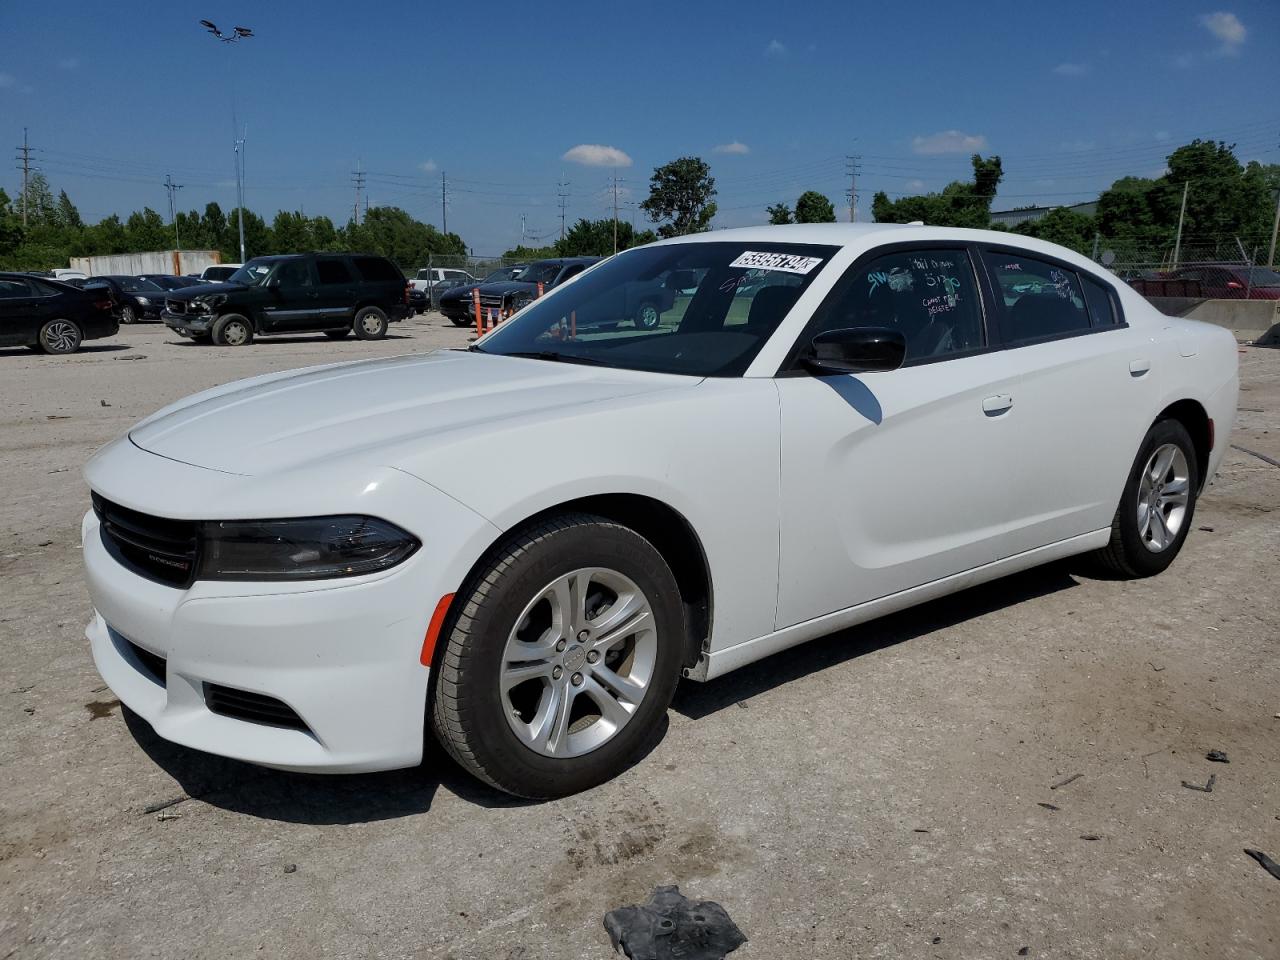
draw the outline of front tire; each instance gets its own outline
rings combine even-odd
[[[133,324],[137,322],[137,314],[135,308],[131,305],[125,304],[121,309],[120,323],[125,324]]]
[[[388,326],[387,315],[379,308],[370,306],[362,309],[356,313],[353,323],[353,329],[358,339],[365,340],[376,340],[385,338]]]
[[[1198,461],[1193,443],[1183,423],[1166,418],[1155,423],[1145,437],[1134,462],[1112,525],[1110,543],[1094,555],[1099,563],[1111,573],[1127,578],[1140,578],[1163,572],[1178,555],[1192,524],[1200,481]]]
[[[76,352],[80,347],[82,340],[82,334],[78,326],[74,322],[64,319],[54,319],[43,325],[38,335],[40,348],[44,353],[52,355],[64,355]]]
[[[653,330],[660,324],[661,315],[655,303],[646,301],[639,306],[633,319],[636,329],[645,330]]]
[[[658,734],[678,680],[686,629],[676,580],[657,548],[633,531],[596,515],[570,514],[550,518],[497,546],[454,599],[435,664],[431,718],[436,737],[464,768],[496,788],[524,798],[543,799],[576,793],[611,779],[645,754]]]
[[[218,318],[214,323],[211,329],[212,342],[216,345],[223,346],[242,346],[250,344],[253,339],[253,328],[248,319],[240,315],[230,314]]]
[[[464,317],[460,318],[456,317],[451,317],[450,319],[453,325],[460,327],[467,327],[472,325],[474,322]]]

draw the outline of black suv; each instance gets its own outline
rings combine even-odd
[[[482,315],[496,312],[500,314],[520,308],[537,296],[537,288],[540,283],[545,292],[569,280],[603,258],[591,257],[555,258],[537,261],[522,269],[517,279],[487,280],[479,286]],[[472,291],[477,288],[473,283],[444,291],[439,298],[439,309],[453,324],[460,326],[474,323],[474,304]]]
[[[386,335],[388,321],[399,321],[409,315],[408,282],[398,268],[383,256],[356,254],[307,254],[255,257],[222,283],[208,284],[168,293],[161,319],[175,332],[198,341],[230,346],[247,345],[255,336],[321,331],[338,340],[353,330],[359,339],[380,339]]]

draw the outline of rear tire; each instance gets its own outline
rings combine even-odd
[[[54,355],[62,355],[74,353],[79,349],[82,341],[82,334],[78,326],[72,321],[64,319],[53,319],[43,325],[39,333],[39,341],[40,349],[47,354]]]
[[[386,335],[388,324],[387,316],[380,308],[370,306],[362,309],[356,313],[353,323],[353,329],[358,339],[365,340],[376,340],[383,339]]]
[[[1110,543],[1093,555],[1103,569],[1122,578],[1140,578],[1163,572],[1178,555],[1192,525],[1200,480],[1194,445],[1186,429],[1178,420],[1164,419],[1153,425],[1140,446],[1112,523]]]
[[[248,319],[240,315],[230,314],[218,318],[214,323],[211,329],[212,342],[216,345],[223,346],[242,346],[250,344],[253,339],[253,328]]]
[[[601,517],[577,513],[552,517],[506,540],[493,550],[455,596],[434,665],[430,717],[437,739],[463,767],[493,787],[524,798],[543,799],[577,793],[610,779],[644,756],[659,734],[679,676],[685,633],[684,615],[675,578],[660,552],[638,533]]]

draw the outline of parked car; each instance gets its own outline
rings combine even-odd
[[[168,288],[150,277],[110,275],[90,278],[86,283],[86,289],[103,289],[110,297],[114,306],[114,310],[121,324],[131,324],[141,321],[159,321]]]
[[[28,346],[50,354],[67,354],[75,352],[83,341],[114,336],[118,331],[118,323],[112,312],[112,301],[100,291],[84,290],[52,279],[32,277],[22,273],[0,273],[0,346]]]
[[[408,301],[411,314],[424,313],[430,309],[430,298],[426,290],[410,286],[408,293]]]
[[[198,286],[198,280],[186,275],[146,274],[141,274],[139,278],[148,280],[166,290],[187,289]]]
[[[439,298],[439,310],[456,325],[463,326],[474,323],[474,304],[472,290],[479,288],[481,299],[481,308],[483,312],[517,309],[536,296],[538,284],[541,283],[545,292],[567,281],[602,258],[596,257],[542,259],[521,268],[517,278],[501,278],[493,280],[487,277],[483,283],[458,286],[443,293]]]
[[[424,723],[461,765],[489,784],[522,797],[555,797],[597,785],[643,757],[659,733],[679,677],[705,681],[809,639],[1036,565],[1084,553],[1125,579],[1161,573],[1177,556],[1194,524],[1195,501],[1228,450],[1238,391],[1236,342],[1227,329],[1163,315],[1088,259],[1054,243],[1000,232],[906,225],[808,224],[699,233],[627,250],[537,301],[467,349],[275,373],[212,388],[158,412],[100,451],[85,468],[94,503],[83,524],[83,558],[94,610],[86,632],[99,671],[116,696],[164,737],[196,750],[315,773],[415,766],[423,757]],[[625,326],[620,287],[649,282],[692,294],[651,330]],[[735,290],[750,270],[766,273],[748,301]]]
[[[201,272],[199,280],[206,283],[215,283],[227,281],[244,264],[236,263],[228,263],[226,264],[210,265]]]
[[[411,283],[414,289],[427,292],[433,287],[443,285],[452,286],[459,283],[478,282],[478,279],[465,270],[454,268],[425,268],[418,270]]]
[[[1225,263],[1186,264],[1171,274],[1172,280],[1199,284],[1200,296],[1212,299],[1239,299],[1272,300],[1280,299],[1280,273],[1265,267]]]
[[[403,320],[409,313],[408,284],[398,267],[385,257],[361,254],[301,254],[254,258],[224,282],[168,292],[162,318],[173,331],[195,340],[230,346],[249,344],[255,336],[322,331],[335,340],[353,331],[361,339],[380,339],[386,335],[388,323]]]

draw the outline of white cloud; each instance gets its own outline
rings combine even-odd
[[[632,163],[632,159],[624,151],[612,146],[593,144],[579,144],[566,151],[561,159],[587,166],[614,167],[629,167]]]
[[[911,179],[906,182],[905,188],[910,191],[924,191],[926,187],[925,181],[918,179]]]
[[[1220,42],[1219,53],[1227,55],[1235,55],[1247,37],[1247,29],[1233,12],[1219,11],[1202,15],[1199,19],[1202,26],[1207,30]]]
[[[79,59],[74,57],[69,57],[58,60],[57,65],[59,69],[68,71],[77,69],[80,63]]]
[[[913,153],[924,155],[932,155],[958,153],[970,153],[986,149],[988,144],[986,136],[969,134],[953,129],[939,132],[929,136],[917,136],[912,139]]]
[[[425,173],[434,173],[438,168],[437,164],[435,163],[433,159],[428,159],[418,165],[418,168]]]
[[[10,74],[4,73],[0,73],[0,89],[13,87],[16,83],[16,78]]]
[[[765,52],[765,57],[784,57],[788,55],[789,49],[786,45],[776,39],[772,39],[766,47]]]
[[[749,146],[736,140],[729,143],[718,145],[713,148],[713,152],[720,154],[735,155],[745,155],[751,152]]]
[[[1092,70],[1092,65],[1084,62],[1063,62],[1052,68],[1052,73],[1062,76],[1083,76],[1089,74]]]

